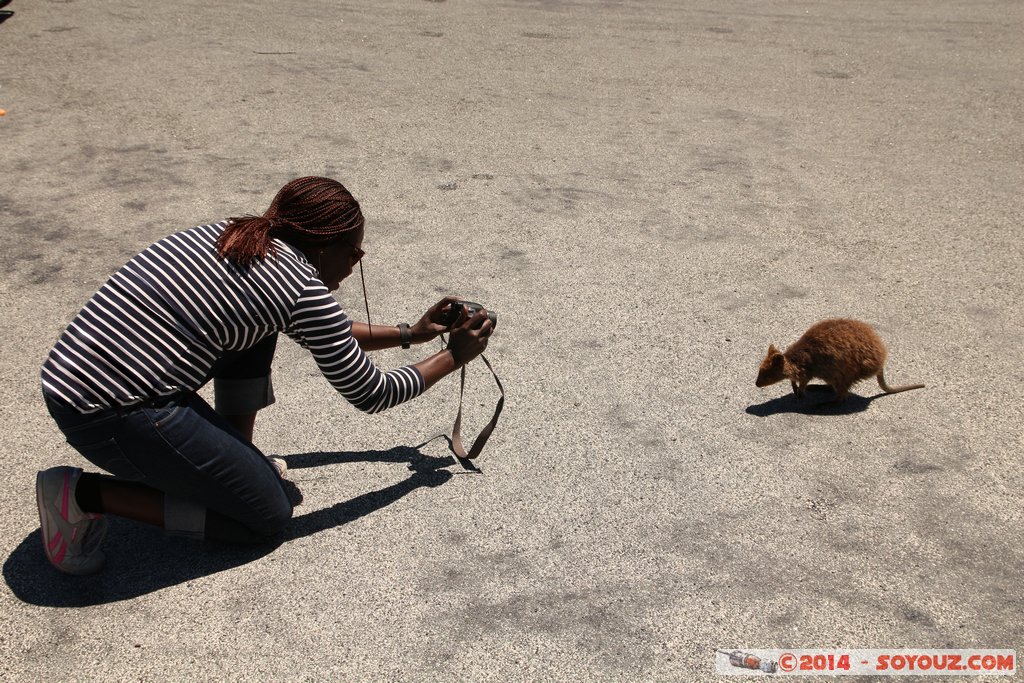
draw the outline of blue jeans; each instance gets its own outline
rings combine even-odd
[[[203,400],[196,393],[184,393],[132,406],[83,415],[46,396],[48,409],[70,445],[95,465],[121,480],[137,482],[165,493],[165,527],[169,532],[202,538],[208,511],[239,523],[253,533],[252,538],[238,539],[243,542],[271,538],[280,532],[291,518],[292,508],[276,468]]]

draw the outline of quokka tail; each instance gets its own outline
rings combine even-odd
[[[924,388],[925,384],[915,384],[892,387],[887,384],[884,377],[884,372],[880,370],[877,376],[877,380],[879,385],[885,393],[892,394],[915,389]]]

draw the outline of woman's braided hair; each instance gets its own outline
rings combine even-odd
[[[243,267],[274,253],[276,249],[271,239],[278,238],[298,246],[329,244],[339,239],[341,235],[358,230],[363,226],[363,217],[358,203],[342,184],[329,178],[310,176],[291,180],[279,191],[263,216],[248,215],[230,218],[228,226],[218,238],[216,245],[219,256]]]

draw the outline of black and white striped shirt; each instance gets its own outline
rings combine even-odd
[[[49,396],[84,413],[137,403],[154,398],[198,389],[208,378],[212,365],[224,352],[246,350],[267,336],[282,331],[311,352],[321,371],[335,389],[360,410],[374,414],[420,395],[425,388],[422,375],[413,365],[381,373],[360,348],[351,333],[351,322],[319,277],[317,271],[298,250],[275,238],[277,251],[244,270],[218,258],[215,243],[227,222],[177,232],[151,245],[118,270],[85,305],[53,347],[42,369],[43,389]]]

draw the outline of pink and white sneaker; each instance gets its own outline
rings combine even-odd
[[[83,512],[78,506],[75,496],[75,489],[83,469],[63,466],[48,469],[37,474],[36,489],[44,549],[49,560],[58,570],[71,574],[82,575],[95,573],[102,567],[105,558],[99,547],[107,530],[108,522],[103,515]]]

